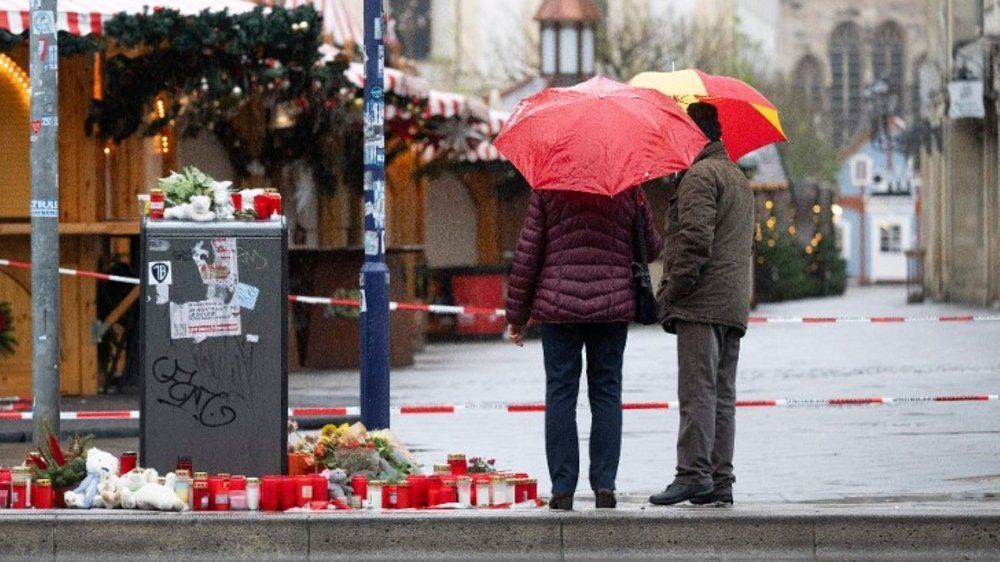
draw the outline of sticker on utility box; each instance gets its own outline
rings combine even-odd
[[[179,304],[170,302],[170,313],[171,339],[201,339],[206,337],[241,336],[240,310],[239,305],[210,300]]]
[[[156,261],[149,263],[148,280],[148,284],[153,285],[172,285],[172,271],[171,262],[167,261]]]
[[[30,213],[31,217],[54,218],[58,218],[59,214],[59,206],[57,200],[51,200],[33,199],[31,202]]]
[[[236,297],[241,307],[250,310],[254,310],[260,293],[260,289],[251,285],[243,283],[239,283],[237,287],[237,292]]]

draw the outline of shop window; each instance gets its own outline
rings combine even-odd
[[[883,223],[880,227],[880,251],[883,253],[900,253],[902,250],[902,232],[901,225]]]
[[[871,181],[871,159],[865,156],[857,156],[852,163],[852,178],[854,186],[867,186]]]

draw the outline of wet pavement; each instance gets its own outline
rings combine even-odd
[[[1000,401],[977,403],[931,403],[830,407],[741,408],[737,413],[736,496],[737,502],[853,502],[982,500],[1000,497]],[[740,399],[825,398],[873,396],[906,396],[1000,394],[1000,322],[976,323],[755,325],[744,341],[738,383]],[[392,373],[392,400],[395,405],[485,402],[539,402],[545,396],[540,343],[534,340],[521,349],[502,342],[433,345],[417,356],[416,366]],[[470,411],[453,414],[393,416],[393,429],[410,445],[423,463],[442,462],[449,451],[497,458],[498,466],[538,474],[542,491],[548,488],[544,456],[543,414]],[[618,489],[638,501],[672,479],[677,422],[676,411],[626,411]],[[633,329],[626,352],[624,401],[676,401],[675,339],[655,327]],[[762,306],[755,314],[772,316],[831,315],[864,316],[989,314],[983,310],[932,304],[907,306],[901,287],[853,289],[847,297]],[[357,373],[302,373],[290,377],[291,405],[356,405]],[[582,493],[586,492],[588,412],[580,409]],[[136,439],[102,439],[97,444],[114,452],[137,447]],[[24,444],[1,444],[0,464],[8,463],[26,450]]]

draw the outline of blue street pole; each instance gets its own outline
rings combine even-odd
[[[360,402],[362,422],[370,429],[388,428],[390,424],[389,397],[389,276],[385,261],[385,148],[384,125],[384,22],[382,0],[364,0],[365,83],[364,88],[364,167],[365,235],[364,240],[365,260],[360,277],[361,299],[361,357]]]

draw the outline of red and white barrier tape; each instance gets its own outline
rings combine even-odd
[[[918,397],[871,397],[816,399],[738,400],[736,406],[742,408],[817,406],[849,406],[926,403],[961,403],[1000,401],[1000,395],[993,394],[965,395]],[[452,414],[473,411],[520,413],[545,412],[545,405],[541,403],[509,404],[484,402],[452,405],[418,405],[391,407],[392,414],[405,415]],[[117,410],[113,411],[91,411],[63,412],[59,415],[62,420],[128,420],[139,419],[141,413],[137,410]],[[303,407],[288,409],[288,415],[294,418],[360,416],[360,407]],[[675,401],[662,402],[627,402],[622,404],[622,410],[676,410],[680,405]],[[0,420],[32,420],[32,412],[0,412]]]
[[[888,316],[770,317],[755,316],[749,319],[750,324],[818,324],[851,323],[889,324],[900,323],[951,323],[1000,322],[1000,315],[943,315],[916,317]],[[445,315],[486,316],[497,318],[505,316],[505,309],[499,309],[482,307],[390,302],[390,311],[417,311]],[[360,308],[360,301],[352,299],[338,299],[325,297],[289,295],[289,301],[298,303],[356,308]],[[60,274],[137,285],[141,284],[138,278],[126,277],[66,268],[60,268]],[[31,269],[31,263],[0,259],[0,266]]]

